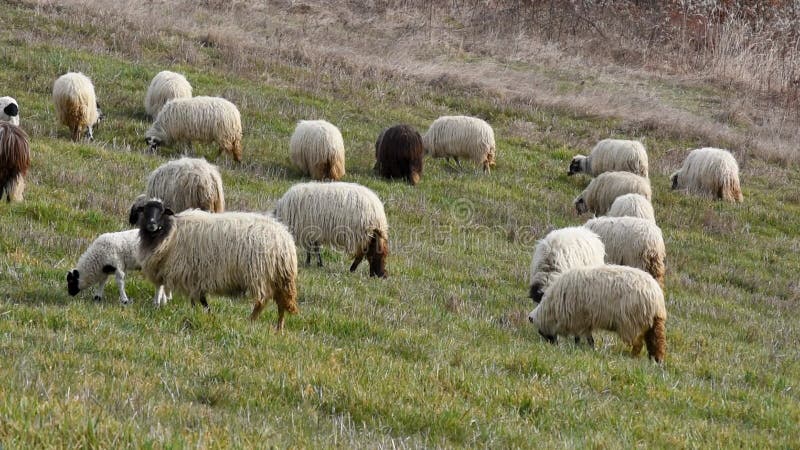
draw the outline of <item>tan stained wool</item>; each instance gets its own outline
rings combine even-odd
[[[165,103],[170,100],[177,98],[192,98],[192,86],[182,74],[165,70],[158,73],[152,80],[147,90],[144,102],[145,110],[150,117],[155,118]]]
[[[52,97],[57,118],[60,123],[69,127],[71,131],[73,141],[77,141],[85,129],[89,130],[91,136],[92,127],[97,123],[99,116],[94,86],[88,77],[81,73],[70,72],[59,77],[54,83]]]
[[[630,193],[636,193],[642,195],[647,199],[651,199],[651,189],[649,179],[627,172],[616,172],[606,172],[591,180],[586,189],[576,198],[574,202],[577,211],[580,215],[586,212],[591,212],[597,215],[604,215],[617,197]]]
[[[726,150],[714,148],[701,148],[692,151],[686,158],[681,168],[671,175],[672,189],[681,189],[686,190],[690,193],[724,200],[730,202],[739,202],[743,201],[739,178],[739,169],[736,160],[731,153]]]
[[[581,172],[594,176],[613,171],[626,171],[647,178],[649,169],[648,155],[642,143],[634,140],[604,139],[597,143],[588,156],[578,155],[573,158],[573,163],[577,161]]]
[[[310,175],[313,180],[330,180],[337,181],[345,175],[345,150],[342,135],[338,128],[329,122],[322,120],[300,120],[290,140],[290,158],[293,164],[301,170],[305,175]]]
[[[645,219],[655,222],[654,210],[651,202],[640,194],[626,194],[616,198],[607,212],[605,216],[614,217],[633,217]]]
[[[630,266],[646,271],[662,286],[664,285],[666,253],[665,246],[661,229],[652,220],[630,217],[600,217],[588,221],[584,226],[598,235],[605,246],[607,263]]]
[[[494,132],[491,126],[483,120],[475,117],[463,116],[442,116],[435,120],[422,138],[426,153],[434,158],[449,157],[466,158],[472,160],[486,172],[490,171],[490,167],[495,164],[496,156],[496,149]]]

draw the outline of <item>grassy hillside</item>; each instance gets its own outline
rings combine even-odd
[[[243,66],[232,65],[229,51],[182,32],[149,34],[143,30],[53,7],[34,8],[20,1],[0,4],[0,95],[12,95],[20,102],[22,125],[32,137],[32,162],[23,203],[0,204],[0,444],[9,448],[74,447],[469,447],[791,447],[800,442],[800,352],[797,347],[800,294],[800,171],[740,154],[745,202],[737,206],[670,193],[667,177],[692,147],[716,144],[617,120],[508,100],[478,88],[448,82],[430,83],[377,71],[281,57]],[[219,157],[229,210],[266,211],[287,188],[303,179],[288,159],[288,141],[297,119],[324,118],[341,127],[347,150],[347,180],[369,186],[384,201],[391,228],[388,280],[369,279],[366,267],[350,275],[348,255],[325,249],[326,267],[300,267],[300,315],[288,317],[284,334],[274,334],[275,307],[271,304],[257,323],[247,321],[251,306],[247,300],[211,296],[209,315],[179,296],[160,310],[149,303],[154,288],[136,272],[128,276],[127,291],[135,304],[122,308],[114,282],[109,283],[104,302],[93,302],[89,291],[69,298],[64,277],[90,242],[102,232],[125,229],[128,208],[151,170],[180,153],[179,148],[148,154],[142,137],[149,124],[141,105],[151,77],[165,67],[185,73],[197,95],[222,95],[239,105],[245,130],[243,163]],[[570,205],[589,179],[565,176],[570,158],[587,144],[608,136],[643,139],[650,153],[655,212],[667,242],[667,360],[663,366],[630,357],[616,335],[598,333],[596,351],[564,341],[548,346],[528,324],[527,273],[534,242],[554,228],[583,223]],[[372,176],[374,140],[383,127],[405,121],[424,131],[431,121],[442,114],[476,114],[493,124],[498,141],[497,166],[490,176],[454,170],[442,161],[427,160],[421,184],[416,188]],[[49,93],[56,76],[71,69],[92,77],[106,119],[95,131],[95,143],[70,143],[67,129],[56,124]],[[215,158],[215,146],[194,145],[195,154]]]

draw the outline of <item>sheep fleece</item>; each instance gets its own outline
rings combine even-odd
[[[177,98],[192,98],[192,87],[184,76],[181,74],[169,71],[160,71],[152,80],[147,90],[144,102],[145,109],[147,114],[152,117],[156,117],[158,113],[167,101]]]
[[[345,174],[345,150],[342,135],[338,128],[329,122],[322,120],[315,120],[311,121],[299,121],[290,140],[290,158],[293,164],[299,168],[303,173],[309,175],[316,180],[330,179],[335,181],[341,179]]]
[[[606,172],[594,178],[576,200],[583,198],[589,211],[599,215],[605,214],[611,205],[618,196],[624,195],[630,193],[637,193],[649,200],[651,197],[651,187],[648,179],[628,172]]]
[[[597,234],[605,246],[607,263],[624,265],[637,268],[647,272],[663,286],[665,273],[666,250],[661,229],[651,220],[629,217],[601,217],[587,221],[585,227]]]
[[[494,132],[491,126],[483,120],[475,117],[463,116],[442,116],[435,120],[422,138],[425,149],[433,158],[448,157],[465,157],[486,168],[494,164],[496,148]]]
[[[69,127],[73,134],[73,139],[77,139],[83,129],[91,127],[97,123],[98,119],[97,102],[94,87],[90,79],[83,74],[71,72],[63,75],[56,80],[53,86],[53,99],[56,115],[60,123]]]
[[[725,150],[714,148],[702,148],[691,151],[685,160],[680,170],[673,174],[672,179],[677,176],[677,189],[686,189],[691,193],[718,198],[731,202],[741,202],[743,198],[740,186],[738,165],[732,154]]]
[[[626,194],[616,198],[607,212],[605,216],[614,217],[633,217],[645,219],[655,222],[654,210],[650,201],[641,195],[637,194]]]
[[[604,244],[594,232],[582,227],[567,227],[550,232],[536,244],[532,260],[530,272],[530,285],[538,284],[544,289],[561,273],[571,268],[578,267],[603,265],[605,256]]]
[[[647,178],[649,165],[647,152],[641,142],[632,140],[609,139],[605,139],[598,142],[586,159],[588,172],[593,176],[612,171],[623,171],[632,173]]]
[[[222,180],[218,168],[202,158],[191,158],[186,157],[167,162],[152,172],[149,176],[147,182],[146,197],[151,198],[160,198],[164,204],[177,213],[187,209],[196,208],[217,213],[225,211],[225,200]]]

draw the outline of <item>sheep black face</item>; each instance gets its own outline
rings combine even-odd
[[[389,251],[387,239],[375,236],[371,241],[367,253],[367,257],[370,267],[370,277],[375,276],[383,278],[387,278],[387,274],[385,266]]]
[[[538,330],[538,332],[548,343],[555,344],[557,343],[557,336],[544,333],[542,330]]]
[[[671,190],[676,190],[678,187],[678,175],[679,174],[675,173],[670,177],[671,181]]]
[[[579,197],[581,198],[576,199],[574,204],[577,212],[579,215],[587,212],[588,208],[584,199],[585,198]]]
[[[19,111],[18,106],[16,103],[11,103],[7,105],[3,108],[3,113],[10,117],[14,117],[18,115]]]
[[[535,283],[530,286],[529,296],[533,301],[535,303],[540,303],[543,297],[544,292],[543,292],[541,284]]]
[[[169,233],[172,227],[174,214],[172,210],[165,207],[160,200],[150,200],[141,207],[141,212],[137,212],[141,243],[144,247],[150,249],[157,247]]]
[[[80,275],[78,270],[75,269],[67,273],[66,277],[67,281],[67,286],[68,292],[70,296],[75,296],[80,292],[79,283],[79,279]]]
[[[584,159],[580,157],[576,157],[572,159],[572,160],[569,167],[568,176],[571,176],[577,173],[583,172],[582,171],[581,164],[581,160]]]
[[[148,145],[148,150],[151,152],[155,152],[162,143],[160,140],[154,137],[147,137],[146,136],[145,141]]]

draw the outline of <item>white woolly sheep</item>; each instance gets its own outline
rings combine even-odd
[[[5,96],[0,98],[0,121],[8,122],[14,125],[19,126],[19,107],[17,102],[13,97]]]
[[[213,214],[198,210],[189,210],[176,215],[159,200],[151,199],[137,213],[140,241],[138,256],[144,275],[153,282],[171,291],[179,291],[189,296],[193,305],[198,301],[208,310],[207,294],[228,295],[246,293],[255,300],[250,319],[256,320],[265,306],[267,299],[273,298],[278,307],[277,330],[283,330],[285,312],[294,313],[298,311],[296,300],[297,255],[293,238],[285,226],[272,217],[251,213],[225,213]]]
[[[338,182],[326,183],[311,182],[293,185],[276,203],[274,213],[276,217],[288,226],[300,246],[307,250],[306,265],[310,264],[312,250],[316,253],[319,267],[323,265],[320,250],[320,245],[330,245],[354,255],[354,260],[350,268],[351,273],[355,270],[366,255],[370,268],[370,276],[386,277],[385,263],[389,252],[388,245],[388,224],[384,210],[383,204],[374,192],[359,184]]]
[[[606,172],[598,176],[591,181],[587,187],[574,201],[576,211],[580,214],[591,212],[597,215],[601,215],[605,214],[616,198],[629,193],[636,193],[642,195],[647,199],[651,199],[651,187],[648,179],[628,172]]]
[[[150,117],[155,118],[165,103],[170,100],[177,98],[192,98],[192,86],[182,74],[164,70],[158,73],[152,80],[147,90],[144,102],[145,110]]]
[[[643,344],[647,345],[648,355],[660,364],[666,356],[666,344],[665,323],[667,316],[662,290],[652,277],[642,270],[623,266],[606,265],[570,269],[557,278],[546,291],[541,302],[529,315],[529,320],[547,341],[555,343],[558,335],[583,336],[593,346],[592,332],[597,328],[617,333],[625,344],[630,345],[632,357],[638,356]]]
[[[148,144],[150,151],[156,151],[160,145],[170,145],[177,142],[191,143],[192,141],[207,142],[216,142],[219,146],[219,154],[228,153],[237,161],[241,161],[242,155],[242,129],[240,113],[234,104],[224,98],[216,97],[199,96],[191,98],[178,98],[168,101],[162,108],[151,127],[146,131],[145,140]]]
[[[607,212],[605,216],[614,217],[635,217],[655,221],[654,209],[650,201],[646,198],[639,194],[626,194],[616,198]]]
[[[690,193],[716,198],[731,202],[743,202],[743,197],[740,186],[738,165],[732,154],[726,150],[714,148],[700,148],[692,151],[684,161],[681,169],[673,173],[670,178],[672,190],[681,189],[686,190]]]
[[[598,236],[593,232],[583,227],[568,227],[552,231],[537,243],[532,259],[530,273],[530,297],[536,302],[540,301],[544,292],[553,280],[566,270],[576,267],[603,265],[605,256],[604,245]]]
[[[53,86],[52,98],[55,105],[55,112],[60,123],[70,128],[72,141],[77,141],[85,129],[88,140],[93,140],[93,127],[101,118],[101,113],[97,105],[94,87],[90,79],[82,73],[71,72],[63,75],[56,80]]]
[[[209,163],[204,158],[191,158],[186,157],[170,161],[160,166],[151,173],[147,180],[145,193],[137,197],[131,210],[131,214],[140,206],[144,205],[149,198],[159,198],[166,207],[176,212],[181,212],[187,209],[197,209],[218,213],[225,211],[225,200],[222,180],[217,167]],[[131,217],[130,222],[135,223],[137,218]]]
[[[426,154],[434,158],[453,157],[458,165],[460,156],[470,159],[483,168],[484,173],[489,173],[491,166],[495,166],[496,150],[494,132],[491,126],[483,120],[475,117],[461,116],[442,116],[435,120],[422,138]]]
[[[604,139],[597,143],[588,156],[578,155],[573,158],[570,164],[568,175],[573,175],[577,173],[585,173],[593,176],[597,176],[603,173],[613,171],[626,171],[647,178],[649,165],[647,152],[641,142],[632,140]]]
[[[139,244],[139,229],[134,229],[125,231],[102,234],[93,241],[84,253],[80,257],[76,267],[66,274],[68,292],[71,296],[75,296],[82,290],[97,284],[94,296],[95,300],[99,301],[103,299],[105,286],[110,274],[114,273],[118,287],[121,304],[128,304],[130,300],[126,294],[124,282],[126,273],[132,270],[139,270],[141,267],[136,257]],[[165,304],[171,296],[166,294],[163,286],[159,286],[154,296],[153,301],[155,305]]]
[[[664,285],[666,250],[661,230],[652,220],[629,217],[601,217],[587,221],[584,226],[598,235],[605,246],[606,256],[605,261],[609,263],[630,266],[646,271],[662,286]]]
[[[340,180],[345,174],[345,150],[342,135],[338,128],[329,122],[322,120],[300,120],[290,140],[290,158],[293,164],[299,168],[304,175],[309,175],[316,180]]]

